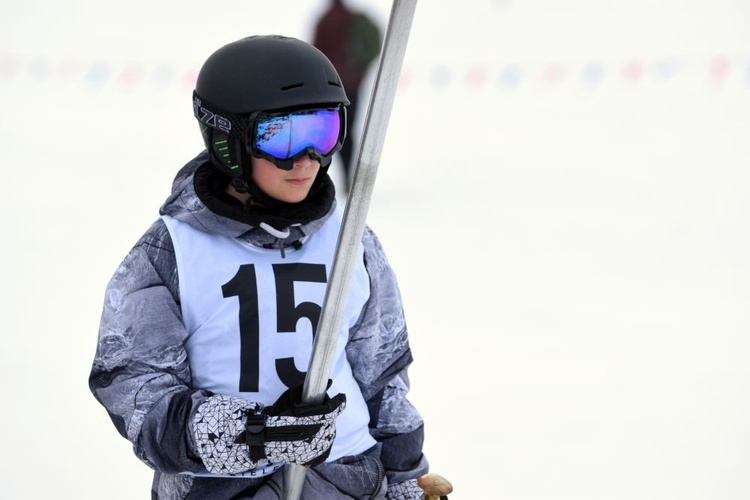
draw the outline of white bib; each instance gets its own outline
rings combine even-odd
[[[312,350],[314,325],[317,326],[341,224],[341,212],[337,209],[318,232],[303,239],[300,249],[286,248],[284,259],[279,249],[263,249],[239,239],[202,232],[169,216],[162,216],[171,236],[175,248],[183,321],[188,333],[186,345],[194,388],[237,397],[270,405],[289,387],[303,381]],[[360,244],[359,257],[352,276],[350,290],[339,333],[331,373],[332,385],[327,394],[346,393],[347,406],[336,422],[337,434],[328,461],[363,452],[376,444],[368,432],[369,413],[359,387],[354,378],[344,350],[350,327],[355,324],[369,295],[369,279],[363,262],[363,251]]]

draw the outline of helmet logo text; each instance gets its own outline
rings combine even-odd
[[[231,122],[230,120],[203,107],[200,99],[194,96],[193,104],[194,114],[199,121],[213,128],[219,129],[227,133],[229,133],[231,129]]]

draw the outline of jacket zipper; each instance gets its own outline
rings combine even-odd
[[[378,470],[378,485],[375,491],[374,490],[370,497],[369,496],[370,500],[375,499],[377,494],[380,490],[382,485],[385,473],[384,472],[384,467],[380,460],[375,460]]]

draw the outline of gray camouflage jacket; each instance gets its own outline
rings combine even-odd
[[[191,388],[191,374],[184,344],[186,332],[182,322],[175,255],[169,233],[161,219],[157,219],[126,256],[111,278],[106,290],[96,353],[89,381],[90,390],[105,408],[118,431],[131,442],[137,457],[154,470],[153,498],[246,498],[267,499],[280,498],[284,470],[260,479],[246,478],[219,479],[195,477],[184,473],[200,474],[206,471],[192,444],[191,423],[197,409],[210,394]],[[428,464],[422,453],[423,423],[421,416],[406,398],[409,387],[407,369],[412,359],[398,285],[377,237],[368,226],[363,236],[365,262],[371,285],[371,295],[357,324],[351,330],[346,352],[370,412],[370,433],[378,442],[376,449],[362,457],[349,457],[316,467],[307,474],[304,498],[384,498],[386,485],[410,481],[427,472]],[[205,151],[180,170],[174,181],[171,194],[159,212],[214,233],[244,238],[258,245],[288,245],[319,228],[329,215],[299,227],[291,227],[291,235],[281,243],[266,232],[210,211],[197,195],[194,180],[195,170],[208,162]]]

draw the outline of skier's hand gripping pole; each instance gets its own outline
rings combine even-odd
[[[357,254],[356,250],[361,241],[378,166],[388,125],[416,6],[416,0],[393,0],[392,6],[364,126],[351,188],[343,218],[329,283],[325,297],[303,390],[302,402],[319,403],[325,394],[335,352],[337,336],[344,309]],[[284,500],[297,500],[301,497],[306,469],[301,465],[289,464],[286,469]]]

